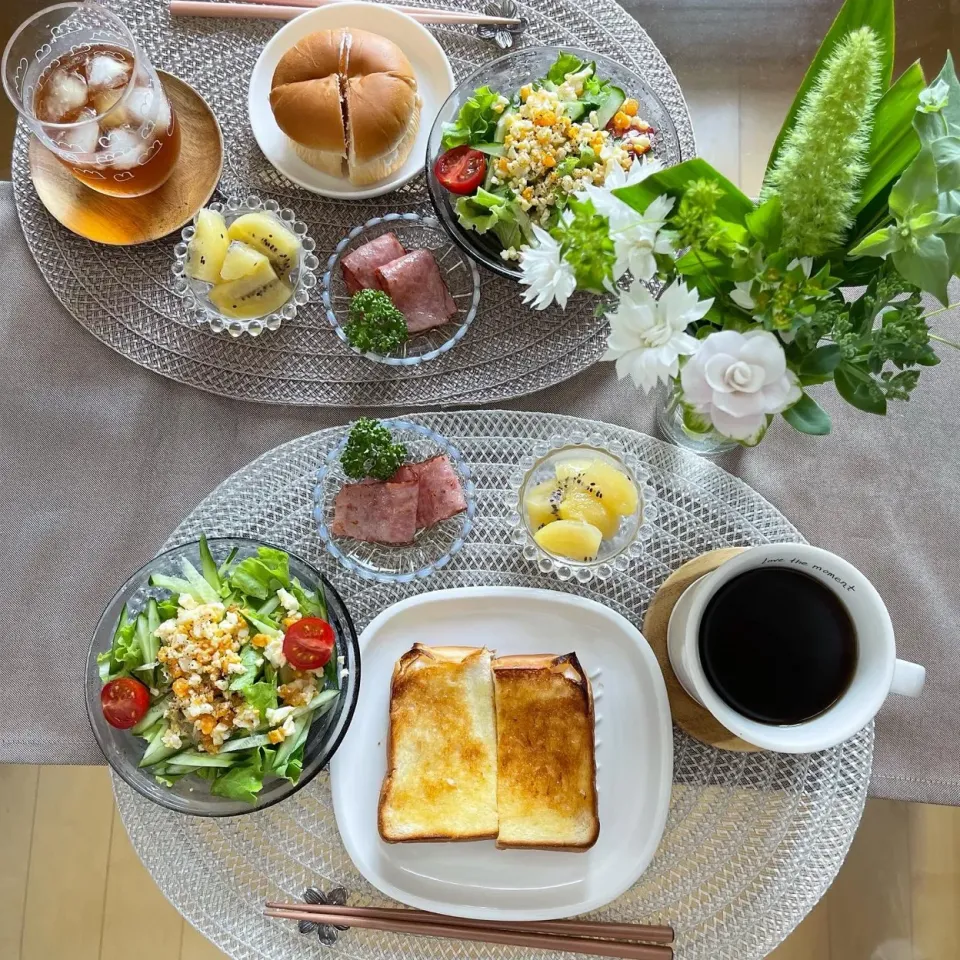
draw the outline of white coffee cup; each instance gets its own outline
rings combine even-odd
[[[674,606],[668,626],[668,647],[671,664],[684,689],[732,733],[759,747],[783,753],[805,753],[830,748],[851,737],[873,719],[889,692],[916,697],[924,687],[925,667],[896,658],[894,631],[889,614],[878,592],[862,573],[843,559],[827,551],[804,544],[786,543],[751,547],[690,585]],[[774,566],[800,571],[818,580],[840,598],[851,618],[856,632],[857,662],[853,678],[845,693],[828,710],[810,720],[794,725],[772,725],[749,719],[726,704],[708,683],[699,655],[699,634],[702,615],[709,601],[723,585],[750,569]]]

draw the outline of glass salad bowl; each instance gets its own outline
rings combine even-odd
[[[208,781],[191,774],[166,786],[156,781],[151,769],[138,767],[147,743],[127,730],[114,728],[105,721],[100,701],[101,683],[96,656],[109,649],[124,606],[132,616],[144,608],[150,598],[163,599],[169,592],[149,585],[153,574],[181,576],[180,558],[187,558],[198,570],[201,565],[198,542],[190,542],[161,553],[132,575],[110,600],[96,627],[88,655],[85,679],[85,698],[89,720],[99,746],[112,770],[144,797],[170,810],[198,816],[221,817],[243,814],[267,808],[304,788],[329,761],[345,736],[355,709],[360,687],[360,653],[355,628],[344,602],[328,580],[309,563],[281,547],[289,556],[290,575],[312,590],[322,586],[327,605],[327,618],[335,634],[335,656],[343,658],[340,693],[331,709],[313,720],[305,745],[302,770],[297,783],[277,778],[266,778],[254,804],[211,794]],[[256,555],[258,547],[274,545],[237,536],[209,539],[208,543],[215,562],[221,564],[235,547],[237,561]]]
[[[466,503],[466,510],[429,528],[418,530],[414,542],[405,546],[389,546],[334,535],[331,530],[336,496],[345,484],[357,482],[344,474],[341,458],[348,436],[330,450],[318,469],[316,478],[314,515],[320,537],[329,553],[347,570],[364,579],[379,582],[410,582],[427,577],[447,564],[462,547],[473,527],[476,510],[475,488],[471,470],[460,452],[441,435],[423,425],[399,419],[383,421],[393,435],[393,440],[406,445],[409,462],[419,462],[441,454],[446,455],[459,479]]]
[[[595,577],[603,581],[626,570],[632,561],[642,554],[644,542],[652,535],[651,521],[656,518],[655,491],[649,482],[650,475],[635,457],[626,453],[620,444],[607,442],[601,437],[576,434],[568,437],[556,437],[536,445],[531,455],[522,460],[513,476],[505,498],[512,541],[522,549],[523,556],[545,574],[554,574],[560,579],[587,583]],[[603,470],[612,469],[623,476],[636,493],[634,509],[628,513],[612,511],[602,516],[605,527],[595,558],[576,559],[553,552],[534,538],[540,529],[551,525],[551,521],[542,522],[540,514],[546,508],[555,519],[572,519],[577,515],[565,516],[560,504],[571,488],[584,496],[591,509],[602,502],[602,492],[595,504],[589,489],[596,489],[584,471],[589,464],[599,464]],[[544,491],[547,484],[555,485],[559,492],[543,504],[539,512],[530,506],[535,500],[534,490]],[[607,491],[609,503],[615,491]],[[592,517],[584,516],[576,518],[591,521]]]
[[[296,219],[293,210],[283,208],[274,200],[263,201],[254,194],[243,198],[231,198],[222,203],[217,202],[208,204],[208,208],[221,213],[228,227],[241,216],[250,213],[264,213],[277,221],[298,237],[300,244],[298,262],[289,275],[289,284],[292,290],[290,298],[277,310],[255,318],[239,319],[223,315],[210,298],[211,284],[187,276],[185,272],[188,246],[196,231],[196,218],[181,231],[181,239],[174,248],[174,262],[172,268],[174,279],[173,292],[182,300],[187,318],[196,326],[207,326],[215,333],[225,333],[235,338],[245,334],[255,337],[267,330],[274,331],[297,315],[298,309],[307,303],[317,282],[316,272],[320,263],[314,252],[316,243],[308,235],[308,225]]]
[[[451,240],[436,218],[412,213],[392,213],[368,221],[352,230],[338,245],[329,259],[322,281],[323,286],[322,299],[327,318],[338,336],[349,348],[373,361],[394,366],[412,366],[434,359],[449,350],[463,338],[476,315],[480,294],[480,279],[476,266]],[[383,354],[361,351],[349,343],[345,330],[351,296],[347,290],[339,262],[351,251],[386,233],[393,233],[406,250],[425,249],[433,253],[458,313],[445,324],[412,336],[393,353]]]
[[[482,85],[510,99],[522,86],[545,76],[561,52],[572,53],[584,61],[596,63],[597,75],[610,81],[639,103],[638,115],[654,127],[651,155],[661,160],[666,167],[682,160],[679,138],[666,107],[646,81],[633,70],[605,56],[570,46],[536,46],[522,49],[484,65],[464,80],[445,101],[435,120],[428,140],[425,173],[429,194],[438,218],[453,240],[472,258],[502,276],[520,278],[520,272],[516,263],[507,262],[500,257],[501,245],[492,232],[484,234],[461,227],[454,209],[456,198],[441,186],[434,173],[434,165],[443,151],[441,145],[443,123],[454,121],[465,101]]]

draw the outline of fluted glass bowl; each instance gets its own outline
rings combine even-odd
[[[322,299],[328,320],[339,338],[352,350],[373,361],[394,366],[413,366],[434,359],[449,350],[462,339],[476,315],[480,294],[480,277],[475,265],[450,239],[435,217],[416,214],[391,213],[368,221],[352,230],[338,245],[330,257],[322,280],[323,286]],[[350,344],[345,332],[351,295],[347,291],[340,264],[341,260],[353,250],[388,232],[392,232],[407,251],[426,249],[433,253],[449,292],[457,307],[457,314],[445,324],[412,336],[393,353],[381,354],[359,350]]]
[[[149,768],[140,769],[137,765],[145,750],[145,742],[126,730],[116,729],[105,721],[100,702],[101,683],[96,656],[109,648],[124,605],[131,615],[138,613],[151,597],[164,597],[169,592],[150,586],[150,577],[156,573],[181,576],[180,558],[185,557],[200,569],[199,544],[193,541],[160,554],[132,575],[110,600],[96,627],[88,655],[85,678],[85,697],[89,720],[99,747],[112,769],[139,794],[164,807],[180,813],[210,817],[222,817],[249,813],[273,805],[305,787],[333,756],[345,735],[355,709],[360,687],[360,653],[355,628],[344,602],[328,580],[310,564],[281,547],[289,556],[290,574],[312,589],[322,585],[328,607],[328,620],[334,630],[337,656],[343,657],[346,674],[341,681],[341,693],[332,710],[313,722],[305,746],[302,771],[297,784],[278,778],[266,779],[255,805],[210,794],[209,782],[191,774],[168,787],[157,783]],[[238,561],[256,554],[258,547],[275,545],[245,538],[210,538],[209,542],[214,559],[219,565],[236,546]]]
[[[678,134],[666,107],[643,77],[631,69],[603,55],[569,46],[536,46],[522,49],[484,65],[464,80],[445,101],[435,120],[428,140],[425,173],[429,194],[438,218],[453,240],[473,259],[502,276],[520,278],[519,267],[500,258],[501,246],[492,232],[482,234],[460,227],[454,208],[456,199],[441,186],[434,173],[434,166],[441,153],[442,125],[455,119],[465,101],[471,97],[477,88],[485,85],[509,98],[523,85],[545,76],[561,52],[569,52],[588,62],[597,62],[597,75],[610,81],[639,103],[638,115],[654,127],[651,155],[661,160],[666,167],[682,160]]]
[[[419,530],[413,543],[405,546],[388,546],[334,535],[331,531],[335,498],[345,483],[356,482],[345,475],[340,458],[348,440],[348,435],[330,450],[317,472],[314,515],[319,535],[329,553],[346,569],[364,579],[379,582],[410,582],[427,577],[446,565],[461,548],[473,528],[476,511],[475,488],[470,467],[459,450],[438,433],[420,424],[400,419],[382,421],[390,429],[395,441],[406,445],[410,461],[421,461],[440,454],[446,455],[459,478],[467,505],[466,510],[429,528]]]
[[[537,444],[530,455],[522,460],[512,478],[505,500],[510,513],[508,518],[512,541],[522,550],[523,556],[545,574],[554,574],[560,579],[587,583],[595,577],[604,580],[627,570],[631,562],[642,554],[644,542],[653,534],[650,522],[656,518],[655,492],[649,481],[650,475],[637,458],[627,453],[620,444],[607,442],[600,436],[578,434],[566,437],[554,437],[551,441]],[[537,530],[532,526],[525,508],[528,493],[538,484],[556,478],[556,466],[561,463],[598,460],[618,470],[632,482],[638,493],[638,506],[630,516],[621,517],[615,536],[603,538],[595,560],[577,561],[550,552],[538,544],[534,537]]]
[[[292,210],[283,208],[274,200],[263,201],[254,194],[243,198],[231,198],[223,203],[210,203],[207,208],[221,212],[228,227],[243,214],[263,211],[300,238],[301,247],[297,265],[289,274],[292,295],[278,310],[260,317],[245,319],[230,318],[222,314],[210,299],[211,284],[187,276],[185,271],[188,243],[194,237],[196,218],[181,231],[181,240],[174,248],[174,262],[172,268],[174,279],[173,292],[182,299],[185,313],[190,322],[199,326],[207,326],[216,333],[224,332],[235,338],[245,334],[255,337],[267,330],[275,331],[285,322],[293,320],[299,309],[310,300],[311,292],[317,283],[316,272],[320,263],[314,252],[316,243],[308,236],[308,226],[297,218]]]

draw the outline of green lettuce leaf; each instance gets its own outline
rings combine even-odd
[[[211,783],[210,793],[214,795],[256,804],[257,796],[263,786],[263,763],[261,751],[256,749],[249,760],[243,764],[229,769]]]
[[[242,692],[248,704],[258,711],[262,719],[266,720],[266,713],[268,709],[276,709],[278,704],[277,690],[275,684],[259,681],[244,688]]]
[[[327,613],[325,600],[322,586],[318,584],[317,591],[312,591],[302,586],[297,578],[293,578],[291,582],[290,591],[297,600],[302,614],[306,616],[312,616],[326,619]]]
[[[529,219],[519,206],[515,198],[489,192],[481,187],[477,191],[475,195],[459,198],[455,206],[459,222],[464,228],[473,229],[482,234],[492,231],[504,248],[518,247],[522,244],[531,242],[533,234]]]
[[[239,691],[254,685],[259,669],[263,662],[261,654],[252,646],[248,644],[241,649],[240,654],[241,661],[244,667],[244,672],[234,676],[229,685],[230,690]]]
[[[461,108],[455,121],[444,123],[441,145],[444,150],[466,144],[471,145],[480,143],[485,144],[493,142],[497,125],[501,114],[494,111],[493,107],[500,100],[500,95],[485,85],[475,90],[473,96],[467,99]]]
[[[264,601],[280,587],[289,588],[290,584],[288,555],[282,551],[266,547],[260,547],[256,557],[249,557],[237,564],[229,574],[229,583],[234,589]]]
[[[576,72],[582,69],[584,65],[583,61],[573,54],[568,52],[561,52],[554,64],[551,66],[544,79],[555,84],[559,84],[563,82],[567,74]]]

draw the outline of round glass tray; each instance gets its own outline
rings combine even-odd
[[[643,434],[603,424],[546,414],[480,411],[419,416],[416,420],[455,444],[473,471],[477,505],[474,529],[458,554],[427,580],[388,584],[365,581],[343,570],[325,551],[314,522],[312,495],[316,468],[346,434],[342,428],[315,433],[272,450],[224,482],[174,532],[168,546],[196,538],[202,529],[210,535],[242,534],[271,540],[307,559],[328,576],[351,609],[358,631],[394,601],[430,590],[465,586],[510,585],[558,589],[600,601],[639,625],[659,584],[687,559],[719,547],[803,540],[797,530],[760,495],[716,466]],[[677,931],[676,960],[760,960],[788,935],[825,892],[843,860],[860,819],[869,781],[873,742],[872,725],[835,749],[805,756],[720,752],[674,730],[674,783],[667,827],[652,864],[631,890],[593,915],[596,919],[671,923]],[[339,838],[331,805],[329,777],[325,771],[288,801],[235,821],[208,821],[167,812],[135,795],[122,781],[114,780],[120,812],[136,850],[163,892],[190,922],[235,960],[292,960],[330,955],[316,936],[300,936],[295,924],[262,917],[263,900],[298,900],[308,887],[347,890],[351,904],[376,905],[390,902],[358,875]],[[537,444],[582,432],[607,446],[617,444],[648,473],[656,510],[643,552],[623,574],[582,584],[539,573],[510,538],[509,511],[503,495],[517,466]],[[333,950],[351,960],[406,960],[411,957],[493,960],[547,960],[551,954],[355,930],[341,933]]]
[[[28,133],[21,123],[15,140],[12,178],[19,215],[29,247],[49,285],[66,309],[92,334],[132,361],[173,380],[231,398],[275,404],[413,408],[491,403],[539,390],[573,376],[598,361],[606,346],[606,320],[595,315],[593,297],[578,297],[563,312],[555,308],[538,315],[520,303],[516,282],[483,272],[483,286],[476,317],[465,337],[445,353],[419,366],[376,364],[350,348],[330,325],[318,291],[277,329],[235,339],[190,321],[175,293],[170,272],[173,238],[124,249],[93,244],[64,230],[44,209],[29,178]],[[322,264],[354,226],[389,212],[431,214],[431,206],[423,175],[384,197],[349,201],[318,197],[291,183],[269,164],[251,136],[247,110],[249,77],[259,53],[277,26],[269,21],[174,17],[161,0],[113,0],[109,7],[129,26],[154,63],[190,83],[214,110],[223,131],[224,160],[219,199],[253,193],[292,210],[307,226]],[[677,132],[679,154],[664,161],[685,159],[696,155],[692,124],[678,83],[654,43],[614,0],[557,0],[551,3],[519,3],[520,15],[529,22],[522,38],[523,45],[566,45],[607,56],[642,76],[664,105]],[[450,60],[458,82],[502,52],[469,27],[439,25],[431,29]],[[446,0],[423,0],[427,7],[450,7]]]

